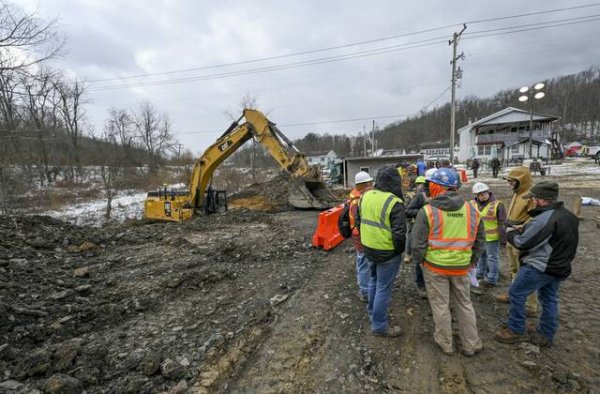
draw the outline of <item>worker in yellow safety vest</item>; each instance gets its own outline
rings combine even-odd
[[[478,182],[473,185],[472,190],[475,198],[470,202],[479,212],[484,225],[486,243],[477,263],[476,276],[481,280],[480,285],[483,288],[490,288],[497,285],[499,278],[499,245],[506,245],[506,237],[503,224],[506,222],[506,210],[503,203],[495,198],[494,194],[490,191],[489,186],[482,182]]]
[[[374,189],[363,194],[360,200],[357,221],[359,223],[361,240],[369,266],[370,275],[368,293],[368,311],[371,324],[371,331],[374,336],[397,336],[401,334],[400,326],[389,327],[387,311],[391,295],[391,290],[399,269],[405,247],[406,237],[406,225],[400,175],[394,167],[386,166],[379,170],[376,177]]]
[[[462,355],[472,356],[483,348],[483,344],[478,335],[475,312],[470,299],[470,290],[469,269],[477,260],[485,245],[484,225],[480,218],[479,212],[458,193],[458,175],[450,168],[440,168],[432,176],[429,181],[430,202],[419,211],[413,227],[412,252],[414,261],[422,261],[427,294],[432,311],[435,326],[434,340],[445,354],[453,354],[451,318],[449,304],[452,297],[457,316],[462,346]]]

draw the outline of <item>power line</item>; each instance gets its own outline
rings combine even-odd
[[[260,67],[217,74],[208,74],[175,79],[171,79],[145,82],[141,81],[122,85],[113,85],[103,86],[87,89],[90,91],[98,91],[140,87],[149,87],[176,84],[180,83],[224,78],[292,69],[316,65],[363,57],[379,55],[402,50],[414,49],[446,42],[446,37],[435,37],[414,42],[361,51],[352,53],[296,62],[280,65]],[[540,22],[529,24],[472,32],[470,38],[480,38],[542,29],[553,27],[597,21],[599,14],[585,17],[569,18],[547,22]],[[516,28],[518,30],[505,31]],[[528,29],[527,26],[535,26]],[[480,34],[488,32],[490,34]]]
[[[89,83],[105,82],[129,79],[135,79],[156,76],[170,75],[180,73],[185,73],[210,69],[234,66],[240,65],[280,59],[340,49],[392,40],[410,36],[423,34],[446,29],[460,25],[464,23],[469,24],[475,24],[520,18],[531,16],[581,9],[600,6],[600,3],[592,3],[584,5],[560,8],[535,12],[512,15],[501,17],[492,18],[468,21],[462,23],[458,23],[411,32],[345,44],[341,45],[296,52],[289,54],[255,59],[244,61],[225,63],[207,66],[168,71],[156,73],[149,73],[118,77],[89,80]]]
[[[525,24],[521,25],[515,25],[501,28],[497,28],[485,30],[481,30],[474,32],[468,32],[463,34],[466,36],[483,33],[496,32],[513,29],[518,29],[524,27],[540,26],[547,25],[555,23],[573,21],[577,21],[592,18],[600,17],[600,14],[593,14],[595,15],[590,15],[578,17],[560,19],[551,21],[546,21],[534,23]]]
[[[295,123],[281,124],[280,127],[292,127],[307,126],[323,124],[329,124],[353,122],[379,119],[402,118],[406,118],[418,114],[420,110],[409,114],[400,114],[392,115],[376,116],[357,118],[351,118],[323,121],[319,121]],[[208,131],[179,132],[173,133],[177,135],[202,134],[210,134],[221,133],[221,130],[214,130]],[[425,106],[420,109],[423,110],[429,107],[441,98],[445,94],[450,90],[450,85]]]
[[[599,21],[600,17],[596,17],[596,18],[585,20],[563,23],[556,23],[544,26],[535,27],[531,28],[526,28],[509,31],[495,33],[485,34],[476,35],[477,32],[473,32],[474,35],[466,37],[464,39],[472,39],[503,35],[529,31],[540,30],[553,27],[557,27],[584,23],[591,22]]]
[[[218,74],[210,74],[183,78],[146,82],[140,82],[123,85],[113,85],[90,88],[89,91],[95,91],[119,89],[137,87],[149,87],[204,80],[215,79],[276,71],[334,62],[342,60],[371,56],[403,50],[423,47],[446,42],[445,35],[439,37],[403,44],[399,44],[381,48],[362,51],[341,55],[302,61],[280,65],[247,69]]]

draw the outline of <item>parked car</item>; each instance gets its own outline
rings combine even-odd
[[[593,146],[589,146],[585,145],[587,146],[583,146],[581,150],[582,156],[593,157],[597,159],[600,159],[600,145]]]

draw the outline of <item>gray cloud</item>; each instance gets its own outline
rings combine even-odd
[[[50,17],[59,16],[61,28],[69,38],[69,53],[61,60],[61,66],[88,80],[111,78],[142,73],[155,73],[270,57],[418,31],[434,27],[454,25],[442,30],[388,41],[269,61],[147,78],[143,81],[159,81],[285,64],[439,37],[449,39],[461,22],[574,6],[583,3],[564,0],[483,2],[474,0],[405,2],[391,1],[309,1],[299,2],[226,0],[222,1],[89,1],[47,0],[40,4],[23,2],[28,9],[38,6],[40,12]],[[273,121],[285,124],[416,113],[449,86],[451,48],[444,42],[439,44],[311,66],[225,78],[198,80],[160,86],[90,92],[92,103],[88,109],[90,122],[100,129],[109,106],[134,108],[141,99],[148,99],[171,118],[177,131],[185,133],[215,131],[211,133],[181,134],[177,137],[188,148],[198,153],[211,143],[230,123],[224,111],[237,112],[240,98],[247,94],[255,96],[261,109],[268,111]],[[460,47],[467,57],[461,64],[465,74],[458,98],[469,95],[488,96],[499,90],[531,83],[557,75],[577,72],[599,62],[600,48],[594,41],[600,32],[600,21],[489,37],[472,38],[476,31],[589,15],[600,14],[600,6],[586,9],[469,25]],[[309,132],[356,133],[371,125],[369,121],[282,128],[291,138],[298,138]],[[125,83],[117,80],[91,84],[92,87]],[[448,102],[447,93],[436,104]],[[383,126],[389,120],[383,119],[377,122]]]

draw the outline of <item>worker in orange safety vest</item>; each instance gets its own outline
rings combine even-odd
[[[476,262],[485,245],[485,233],[479,212],[458,193],[458,175],[450,168],[439,168],[429,180],[430,201],[418,213],[413,229],[412,250],[413,260],[423,263],[423,271],[427,293],[434,320],[434,340],[445,354],[453,354],[453,348],[450,305],[450,299],[454,300],[454,311],[457,315],[463,355],[472,356],[483,348],[483,344],[478,334],[475,311],[470,299],[470,287],[469,270]]]

